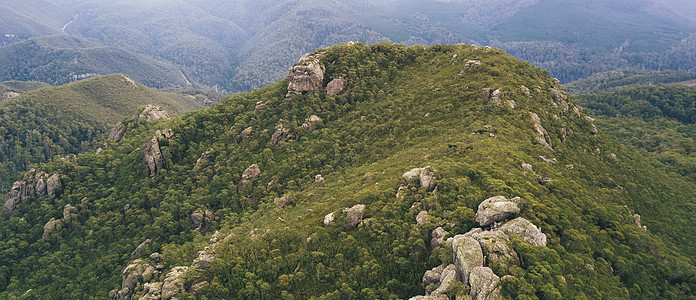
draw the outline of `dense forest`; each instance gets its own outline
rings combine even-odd
[[[0,100],[0,191],[7,192],[15,180],[19,179],[22,172],[39,163],[46,162],[60,155],[75,154],[89,150],[95,150],[98,145],[106,140],[105,134],[119,121],[136,113],[137,107],[152,104],[161,106],[176,116],[201,107],[202,103],[183,96],[149,89],[122,74],[116,74],[89,79],[60,87],[47,87],[23,93],[14,98]],[[40,85],[35,83],[6,82],[11,91],[19,91]]]
[[[623,146],[583,112],[548,73],[491,48],[460,44],[431,47],[352,43],[319,50],[293,68],[310,73],[311,87],[303,87],[292,77],[249,93],[232,95],[215,106],[166,121],[133,125],[127,136],[97,153],[91,151],[38,166],[36,172],[59,174],[61,188],[50,195],[26,198],[0,224],[0,298],[21,297],[30,299],[146,297],[220,299],[396,299],[425,294],[422,279],[426,270],[458,260],[448,238],[480,228],[477,218],[483,200],[493,196],[520,197],[520,209],[511,216],[527,219],[546,235],[543,245],[532,245],[515,236],[504,246],[519,259],[511,265],[489,264],[499,279],[500,296],[527,299],[582,299],[689,298],[696,294],[696,278],[693,218],[695,182],[637,148]],[[413,184],[402,175],[415,167],[431,171],[433,185]],[[444,293],[448,298],[473,293],[458,277]],[[678,105],[654,102],[670,116],[690,107],[686,100]],[[431,239],[434,231],[444,229],[443,246],[434,246]],[[351,211],[362,206],[364,214],[356,221]]]

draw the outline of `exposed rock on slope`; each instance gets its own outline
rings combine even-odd
[[[157,130],[155,134],[142,149],[143,162],[145,163],[149,171],[149,176],[152,177],[156,176],[166,165],[166,158],[162,152],[160,146],[160,140],[169,139],[173,136],[173,132],[170,128],[163,131]]]
[[[341,92],[344,89],[345,85],[345,81],[341,78],[338,78],[334,79],[328,83],[326,88],[328,96],[332,96],[337,94]]]
[[[14,183],[4,204],[5,211],[8,215],[12,213],[19,204],[31,198],[47,196],[51,198],[55,197],[57,192],[61,187],[61,183],[59,175],[56,173],[50,176],[44,172],[37,172],[33,169],[25,173],[23,180]]]
[[[171,119],[168,113],[164,110],[157,106],[152,105],[148,105],[136,118],[137,121],[144,121],[148,123],[158,120],[169,120]]]
[[[300,59],[298,63],[292,66],[287,76],[288,84],[287,93],[286,97],[290,97],[294,95],[300,95],[304,92],[311,91],[322,88],[325,69],[325,67],[320,64],[321,53],[317,55],[307,54]]]
[[[505,219],[511,215],[520,212],[519,203],[521,198],[517,197],[509,200],[503,196],[496,196],[484,200],[479,206],[476,215],[476,221],[482,226],[486,226]]]

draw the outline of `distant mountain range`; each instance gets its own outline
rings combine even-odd
[[[386,41],[409,44],[447,44],[463,42],[498,47],[517,57],[549,70],[553,76],[564,82],[580,79],[595,73],[618,69],[675,70],[696,71],[696,19],[687,12],[696,10],[695,4],[685,0],[608,0],[509,0],[487,1],[439,0],[365,0],[348,2],[333,0],[272,1],[268,0],[213,1],[104,1],[51,0],[43,5],[13,1],[2,13],[8,15],[0,20],[0,35],[10,35],[2,41],[9,43],[37,35],[66,32],[72,36],[87,38],[92,42],[152,57],[170,64],[162,76],[143,78],[156,61],[140,64],[146,68],[122,71],[151,86],[173,86],[186,84],[175,76],[181,72],[192,85],[218,87],[231,91],[247,91],[275,81],[285,76],[287,68],[298,57],[317,48],[353,41],[371,42]],[[94,61],[110,61],[115,54],[104,50],[89,55],[107,55],[104,59],[85,60],[79,64],[88,64]],[[44,73],[40,66],[23,66],[25,74]],[[24,80],[56,80],[27,75]],[[55,66],[55,72],[72,73]],[[108,65],[100,70],[119,69]]]

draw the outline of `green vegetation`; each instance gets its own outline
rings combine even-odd
[[[92,149],[106,138],[105,134],[120,120],[135,113],[139,106],[150,104],[159,105],[175,116],[202,107],[202,103],[198,103],[188,97],[156,91],[145,87],[120,74],[92,78],[60,87],[48,87],[24,93],[17,97],[0,101],[0,164],[0,191],[6,192],[19,175],[34,165],[48,161],[57,155],[73,154]],[[21,86],[15,83],[7,83],[15,87]]]
[[[591,135],[589,120],[574,112],[572,98],[567,110],[553,90],[561,87],[545,72],[503,54],[500,50],[463,45],[420,47],[356,44],[324,48],[325,84],[339,76],[347,81],[347,90],[329,97],[324,89],[285,99],[287,81],[226,98],[221,104],[166,122],[136,125],[122,141],[110,144],[100,154],[82,153],[74,161],[56,159],[38,169],[61,174],[63,189],[56,199],[39,198],[24,201],[9,218],[0,222],[0,297],[21,296],[40,299],[77,298],[106,298],[111,289],[121,290],[121,271],[132,262],[128,255],[147,238],[153,241],[143,249],[146,262],[150,253],[161,252],[163,272],[154,275],[150,282],[161,281],[174,266],[189,266],[217,229],[216,259],[210,267],[185,271],[183,288],[189,291],[196,282],[208,281],[195,296],[204,299],[397,299],[422,294],[421,278],[426,270],[452,259],[447,249],[431,250],[427,233],[440,224],[453,235],[465,233],[474,226],[474,214],[480,201],[495,195],[523,198],[521,215],[540,227],[548,238],[548,246],[531,246],[514,239],[513,244],[523,263],[498,275],[514,275],[502,280],[502,293],[522,299],[689,298],[696,294],[696,251],[693,215],[696,183],[634,148],[621,146],[607,134]],[[405,171],[429,165],[437,170],[437,191],[411,187],[402,199],[395,197]],[[159,141],[166,167],[151,179],[140,152],[156,131],[171,128],[174,136]],[[345,227],[341,217],[326,227],[321,223],[325,215],[358,204],[366,204],[365,221],[356,228]],[[42,239],[43,227],[50,218],[60,219],[67,203],[79,211],[65,226]],[[210,230],[202,233],[193,228],[191,213],[210,209],[214,215]],[[539,144],[529,112],[538,113],[553,150]],[[515,100],[515,109],[480,97],[483,88],[500,89],[502,100]],[[289,130],[288,140],[277,145],[270,142],[278,124]],[[241,183],[244,170],[256,163],[262,172],[251,182]],[[311,115],[322,117],[311,131],[300,126]],[[273,200],[286,194],[295,204],[279,208]],[[426,223],[418,225],[414,219],[420,210],[429,210]],[[314,175],[326,177],[326,187],[314,185]],[[635,224],[634,213],[641,214],[647,231]],[[469,59],[482,62],[481,68],[466,69]],[[457,284],[449,291],[453,295],[466,290]],[[523,163],[533,164],[534,172],[520,168]],[[253,130],[245,137],[240,133],[250,126]],[[537,176],[552,178],[542,185]],[[194,297],[185,291],[179,299]],[[543,162],[541,155],[558,162]]]
[[[615,70],[613,71],[598,73],[583,79],[567,83],[565,85],[569,92],[575,94],[583,94],[607,92],[636,87],[650,85],[660,85],[674,83],[696,79],[696,73],[680,71],[669,71],[655,72],[628,70]]]
[[[21,81],[14,80],[10,81],[7,81],[0,83],[0,86],[2,86],[8,91],[19,93],[23,93],[29,91],[34,90],[45,87],[48,87],[49,85],[45,83],[36,81]]]

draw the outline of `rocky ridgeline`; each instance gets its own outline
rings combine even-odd
[[[132,117],[138,122],[143,122],[148,123],[153,122],[159,120],[170,120],[171,118],[167,112],[161,108],[157,106],[152,105],[148,105],[138,114]],[[127,126],[121,122],[120,122],[112,128],[108,136],[109,140],[117,141],[121,140],[124,136],[127,130]]]
[[[443,237],[448,233],[440,226],[431,232],[431,248],[443,247],[450,247],[453,258],[453,263],[448,265],[441,265],[426,272],[423,277],[423,285],[426,291],[426,295],[413,297],[412,300],[445,300],[450,298],[445,294],[446,289],[457,281],[470,287],[470,297],[475,300],[483,300],[504,299],[500,292],[499,283],[501,279],[493,270],[508,270],[514,266],[519,266],[521,262],[516,252],[508,245],[511,239],[519,238],[533,246],[545,246],[547,241],[544,233],[527,219],[520,217],[510,220],[509,218],[520,212],[520,198],[508,199],[502,195],[486,199],[479,205],[475,218],[481,227],[475,228],[464,234],[460,234],[443,241]]]
[[[46,172],[38,172],[33,168],[24,175],[23,180],[14,183],[4,204],[4,208],[7,215],[11,215],[14,210],[23,202],[31,198],[48,196],[50,198],[54,198],[61,187],[61,183],[59,174],[55,173],[49,176]]]

